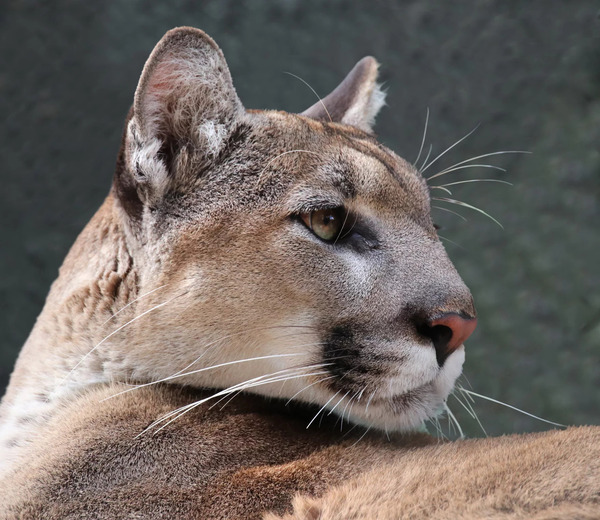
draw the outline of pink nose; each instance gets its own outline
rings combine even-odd
[[[438,362],[441,366],[447,357],[463,344],[476,328],[477,323],[477,319],[473,317],[464,317],[456,313],[447,313],[429,321],[426,325],[428,330],[426,334],[433,342],[436,352]]]

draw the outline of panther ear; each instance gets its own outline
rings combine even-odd
[[[339,86],[327,96],[300,114],[320,121],[332,121],[354,126],[362,130],[370,132],[374,123],[376,115],[385,103],[385,94],[376,82],[379,64],[373,57],[368,56],[360,60],[349,73]]]
[[[245,110],[235,91],[224,56],[213,40],[203,32],[195,28],[181,27],[167,32],[154,49],[144,67],[135,95],[132,114],[125,131],[124,153],[121,176],[130,176],[121,180],[133,188],[143,202],[150,202],[161,195],[178,174],[177,164],[184,160],[192,149],[205,166],[219,153]]]

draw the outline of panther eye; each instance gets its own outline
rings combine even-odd
[[[300,214],[300,217],[307,227],[318,237],[325,241],[333,241],[338,239],[347,218],[347,212],[342,206],[335,208],[324,209]]]

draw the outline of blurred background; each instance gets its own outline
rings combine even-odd
[[[381,62],[381,76],[389,96],[376,128],[382,142],[412,162],[420,149],[427,110],[431,113],[421,164],[432,144],[431,160],[478,125],[475,132],[429,167],[425,174],[434,174],[463,160],[496,151],[527,150],[531,155],[506,154],[473,160],[507,169],[473,168],[452,172],[431,181],[432,185],[471,179],[501,179],[514,185],[478,181],[448,186],[454,198],[479,207],[503,224],[504,229],[474,210],[435,200],[434,214],[449,253],[474,295],[479,314],[479,328],[468,342],[465,387],[556,422],[567,424],[600,424],[600,64],[600,2],[577,0],[567,2],[482,0],[448,2],[404,1],[235,0],[147,2],[136,0],[108,0],[104,2],[5,0],[0,4],[0,161],[0,388],[4,388],[17,355],[30,330],[66,252],[109,190],[123,123],[144,61],[163,33],[176,25],[191,25],[204,29],[218,42],[227,57],[239,95],[247,107],[301,111],[315,102],[314,93],[285,70],[305,79],[322,97],[334,88],[359,58],[371,54]],[[486,431],[494,434],[537,430],[549,427],[512,410],[478,399],[474,406]],[[469,435],[483,435],[477,424],[452,397],[448,403]],[[433,189],[434,196],[451,198],[444,190]]]

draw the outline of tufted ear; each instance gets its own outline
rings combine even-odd
[[[338,87],[327,96],[300,114],[315,119],[325,121],[332,121],[354,126],[362,130],[370,132],[374,123],[376,115],[385,103],[385,94],[376,82],[379,64],[373,57],[368,56],[358,62]]]
[[[219,153],[245,110],[236,94],[224,56],[213,40],[203,32],[195,28],[181,27],[169,31],[155,47],[145,65],[135,94],[133,110],[126,128],[121,172],[117,179],[123,185],[117,192],[125,193],[130,203],[133,196],[137,194],[141,202],[152,202],[163,194],[170,182],[174,182],[184,169],[176,166],[189,158],[193,149],[195,161],[199,158],[206,165]]]

